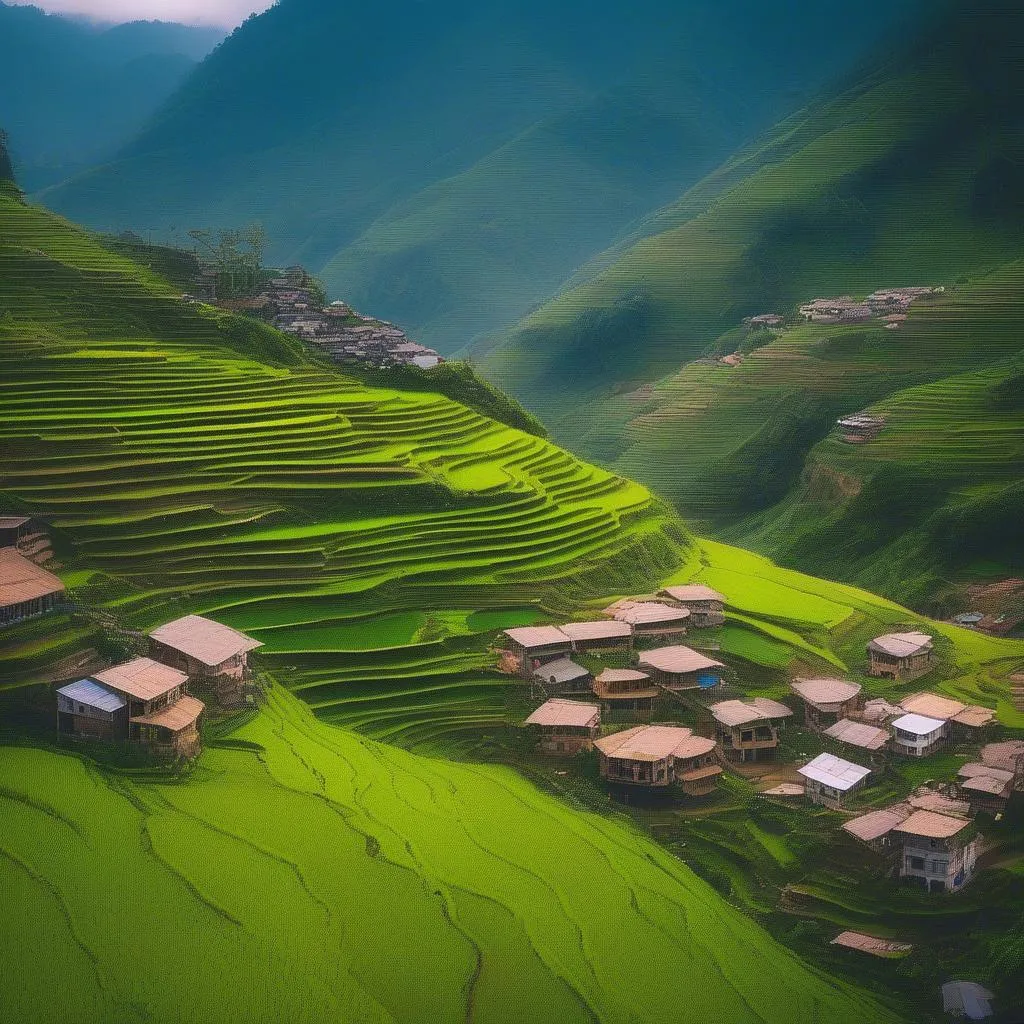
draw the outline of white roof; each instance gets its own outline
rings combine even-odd
[[[896,657],[908,657],[925,649],[932,644],[932,637],[920,631],[907,632],[888,634],[876,637],[868,646]]]
[[[535,710],[526,720],[526,724],[558,726],[573,726],[584,727],[596,725],[600,717],[600,706],[586,703],[556,698],[548,701]]]
[[[868,776],[872,770],[847,761],[832,754],[822,753],[806,765],[797,769],[799,774],[841,791],[848,790]]]
[[[711,705],[709,709],[716,720],[722,724],[731,727],[761,720],[769,720],[791,716],[794,712],[785,705],[767,698],[757,697],[748,702],[736,699],[724,701]]]
[[[943,1008],[944,1012],[958,1016],[962,1015],[972,1020],[979,1020],[991,1016],[993,1012],[989,1002],[993,997],[992,993],[979,984],[972,982],[954,981],[942,985]]]
[[[533,673],[534,678],[539,680],[557,683],[566,683],[588,676],[590,671],[567,658],[563,657],[539,666]]]
[[[946,723],[942,720],[916,714],[906,714],[892,722],[892,727],[919,736],[927,736],[942,728]]]
[[[57,693],[71,700],[93,708],[107,712],[114,712],[126,706],[124,699],[90,679],[83,679],[59,688]]]

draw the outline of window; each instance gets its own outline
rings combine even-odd
[[[909,856],[907,858],[908,870],[924,871],[925,867],[925,860],[923,857]]]

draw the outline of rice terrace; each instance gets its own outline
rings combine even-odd
[[[759,6],[754,0],[439,4],[241,3],[0,4],[0,936],[1,1018],[22,1024],[372,1023],[377,1024],[799,1024],[1024,1020],[1024,405],[1020,402],[1024,181],[1017,95],[1024,16],[1005,0]]]

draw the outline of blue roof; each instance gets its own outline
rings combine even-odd
[[[90,679],[83,679],[58,689],[57,693],[77,702],[107,712],[114,712],[126,706],[126,702],[116,694]]]

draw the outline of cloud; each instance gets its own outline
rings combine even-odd
[[[37,6],[49,13],[82,16],[104,22],[119,23],[137,20],[157,20],[232,28],[241,23],[249,14],[262,11],[271,5],[272,0],[7,0],[10,2]]]

